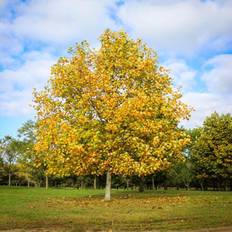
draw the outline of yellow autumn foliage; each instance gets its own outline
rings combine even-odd
[[[184,147],[190,140],[183,131],[177,127],[181,119],[188,118],[190,111],[186,105],[181,102],[181,93],[173,88],[171,78],[164,67],[159,66],[156,53],[140,40],[133,40],[124,32],[113,32],[107,29],[100,38],[101,45],[99,49],[92,49],[87,42],[83,42],[72,48],[70,57],[62,57],[52,68],[51,77],[46,88],[42,91],[33,93],[38,122],[36,150],[46,164],[48,173],[61,176],[73,174],[81,175],[88,174],[101,174],[109,171],[116,174],[129,175],[135,174],[140,175],[145,175],[153,173],[168,166],[172,160],[181,158],[181,154]]]

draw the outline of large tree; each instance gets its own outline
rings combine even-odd
[[[189,109],[180,100],[181,94],[172,87],[172,81],[166,70],[158,65],[156,53],[140,40],[131,40],[125,32],[114,32],[107,30],[100,38],[100,49],[91,49],[87,42],[83,42],[70,49],[71,57],[61,57],[52,68],[51,77],[47,86],[43,91],[35,92],[35,107],[38,117],[38,124],[36,149],[46,162],[48,174],[61,176],[73,174],[79,175],[94,174],[106,174],[107,178],[105,200],[110,200],[111,174],[131,175],[135,174],[143,176],[153,173],[168,166],[173,159],[180,158],[182,150],[188,140],[184,131],[178,128],[179,121],[189,116]]]

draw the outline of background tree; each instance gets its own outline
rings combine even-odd
[[[19,128],[18,132],[18,136],[20,139],[20,155],[18,159],[18,165],[19,169],[18,174],[26,179],[29,186],[32,181],[33,177],[32,178],[33,162],[33,148],[35,140],[34,129],[34,122],[30,120],[23,124],[21,128]]]
[[[139,40],[130,39],[125,32],[112,32],[108,30],[100,37],[101,47],[97,50],[91,49],[87,42],[83,42],[71,49],[71,57],[67,58],[63,57],[52,68],[52,75],[46,88],[40,92],[35,92],[35,107],[38,117],[38,124],[36,148],[39,153],[44,155],[44,159],[47,165],[47,173],[53,175],[85,175],[106,174],[106,187],[105,200],[110,200],[111,174],[117,174],[128,176],[135,174],[141,176],[146,176],[169,166],[170,162],[181,157],[182,150],[189,140],[184,131],[178,128],[179,121],[189,116],[189,109],[180,100],[181,94],[172,87],[172,80],[164,68],[158,65],[157,56],[152,50]]]
[[[28,186],[32,183],[35,185],[39,185],[40,186],[42,180],[44,179],[45,173],[42,166],[38,167],[35,166],[36,160],[38,157],[36,156],[34,147],[36,139],[35,130],[35,126],[36,128],[35,122],[31,120],[27,120],[18,130],[19,144],[19,150],[20,154],[18,158],[18,165],[19,169],[18,174],[23,177],[27,180]]]
[[[202,130],[200,130],[200,134],[193,145],[191,149],[191,157],[194,164],[195,170],[197,177],[201,181],[201,185],[205,181],[209,180],[218,184],[222,183],[225,187],[227,182],[231,183],[232,179],[232,136],[231,138],[232,131],[232,118],[230,114],[220,115],[215,112],[211,116],[207,117],[203,124]]]
[[[2,149],[0,146],[0,180],[1,182],[4,174],[4,168],[3,155],[1,149]]]
[[[18,141],[13,138],[9,136],[5,136],[0,142],[0,146],[1,158],[3,169],[8,175],[8,185],[11,186],[11,179],[12,175],[16,170],[16,163],[18,156],[18,150],[19,145]]]
[[[174,164],[173,165],[169,170],[167,176],[168,174],[168,182],[178,188],[182,186],[184,186],[188,191],[189,189],[191,181],[192,183],[193,177],[192,164],[188,158],[186,158],[185,161],[178,162]]]

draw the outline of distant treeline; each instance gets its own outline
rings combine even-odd
[[[192,142],[188,144],[183,151],[183,158],[177,161],[173,161],[168,168],[158,171],[152,175],[144,176],[128,176],[112,175],[112,188],[137,189],[142,192],[145,189],[155,189],[162,188],[166,189],[170,187],[203,190],[232,191],[232,118],[230,114],[222,115],[215,113],[205,119],[202,127],[186,130]],[[72,175],[63,177],[46,175],[46,166],[36,166],[36,155],[33,149],[36,140],[35,133],[35,123],[32,121],[27,121],[19,130],[19,135],[17,139],[6,135],[1,141],[0,172],[0,185],[19,186],[48,187],[48,186],[55,187],[93,188],[105,188],[105,183],[106,175],[94,175],[78,176]]]

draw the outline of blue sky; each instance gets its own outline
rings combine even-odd
[[[161,64],[169,68],[174,81],[175,86],[181,87],[184,101],[195,109],[190,120],[182,124],[187,127],[193,127],[201,125],[205,117],[216,111],[220,113],[232,113],[232,13],[232,1],[228,0],[146,0],[130,0],[126,1],[98,0],[0,0],[0,137],[17,134],[17,130],[25,121],[34,117],[34,112],[31,106],[32,94],[32,88],[42,89],[49,77],[50,68],[57,60],[59,56],[65,55],[68,47],[83,40],[88,40],[94,48],[98,46],[97,38],[107,28],[114,30],[124,29],[134,38],[139,37],[157,51]]]

